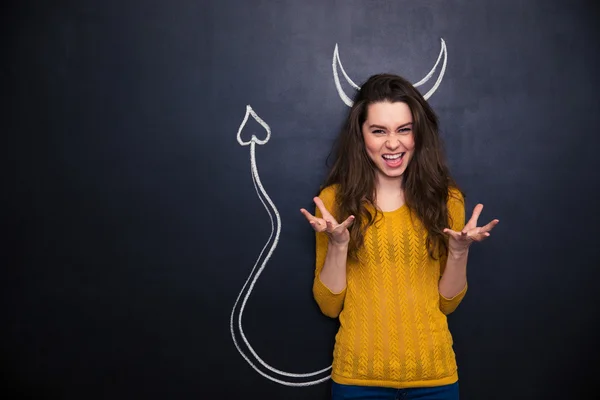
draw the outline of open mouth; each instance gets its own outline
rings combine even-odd
[[[405,152],[401,152],[403,153],[390,154],[386,154],[382,155],[382,157],[387,165],[390,167],[397,167],[401,165],[402,165],[403,158],[405,154]]]

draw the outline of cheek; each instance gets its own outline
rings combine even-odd
[[[409,137],[405,138],[402,142],[405,147],[408,151],[413,151],[415,147],[415,144],[414,135],[410,135]]]
[[[365,145],[365,147],[368,153],[374,153],[378,152],[379,148],[381,147],[377,140],[373,140],[371,137],[371,139],[367,139],[364,141]]]

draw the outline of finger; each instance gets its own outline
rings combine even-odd
[[[355,218],[355,217],[351,215],[340,225],[341,229],[344,230],[346,229],[354,222]]]
[[[300,209],[301,212],[305,217],[313,228],[314,229],[319,232],[323,231],[326,226],[326,225],[322,219],[314,216],[309,212],[305,209],[301,208],[303,209]]]
[[[303,208],[301,208],[300,211],[306,218],[306,219],[310,221],[314,219],[315,219],[315,215],[314,217],[310,212]]]
[[[477,226],[477,222],[480,215],[483,209],[483,204],[477,204],[474,208],[473,212],[471,217],[465,226],[465,228],[470,229],[471,229]]]
[[[304,209],[301,209],[300,211],[305,217],[311,225],[314,223],[316,223],[317,225],[321,225],[319,223],[319,219],[311,214],[311,213]]]
[[[337,225],[337,223],[335,219],[329,212],[322,201],[319,197],[315,197],[313,200],[319,209],[325,220],[326,219],[331,220]]]
[[[445,228],[443,231],[443,233],[448,234],[446,235],[453,236],[460,235],[460,233],[453,230],[449,228]]]
[[[490,236],[490,233],[488,232],[483,232],[478,234],[474,236],[473,235],[473,240],[479,242],[481,242],[486,239]]]
[[[322,224],[321,225],[319,221],[311,221],[310,224],[313,229],[317,232],[323,232],[325,229]]]
[[[466,239],[466,235],[464,235],[461,231],[460,233],[450,229],[447,228],[442,231],[449,236],[450,236],[456,240],[464,240]]]
[[[498,218],[490,222],[480,229],[484,232],[488,232],[492,230],[499,222]]]
[[[326,220],[326,228],[328,232],[332,232],[334,231],[337,224],[334,225],[331,220],[327,219]]]
[[[462,237],[466,237],[469,230],[466,226],[464,227],[462,231],[458,232],[459,231],[455,231],[449,228],[445,228],[442,232],[458,238]]]

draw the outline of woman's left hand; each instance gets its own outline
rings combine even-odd
[[[499,219],[494,219],[486,225],[482,227],[477,226],[478,219],[483,209],[483,204],[477,204],[474,209],[472,216],[462,230],[459,232],[446,228],[443,232],[449,236],[449,251],[456,253],[465,252],[474,241],[480,242],[489,237],[492,229],[499,223]]]

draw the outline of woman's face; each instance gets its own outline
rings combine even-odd
[[[409,163],[414,153],[415,144],[413,130],[413,120],[411,111],[408,105],[402,102],[386,102],[371,103],[367,109],[367,117],[362,127],[362,132],[367,153],[377,167],[379,178],[401,178]]]

